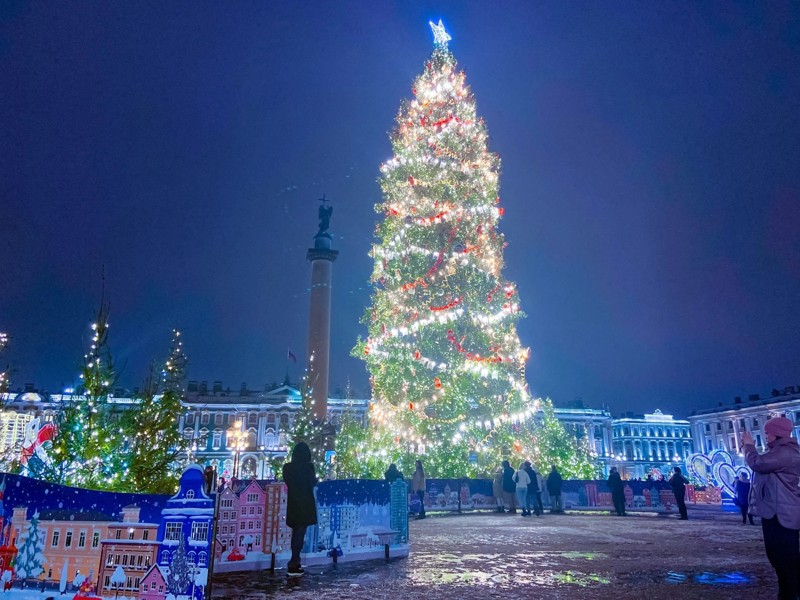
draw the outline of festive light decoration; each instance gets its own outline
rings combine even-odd
[[[364,318],[370,336],[358,344],[352,353],[367,362],[374,400],[369,412],[370,428],[338,433],[337,455],[346,461],[338,444],[358,450],[359,459],[347,466],[345,475],[380,475],[389,462],[396,462],[403,472],[413,472],[413,460],[420,456],[431,476],[449,477],[493,472],[500,460],[514,453],[534,457],[532,417],[538,414],[542,404],[530,397],[524,372],[529,350],[521,346],[515,327],[522,315],[514,283],[502,279],[504,237],[496,231],[502,212],[498,190],[499,158],[487,150],[488,135],[483,120],[477,116],[474,98],[446,43],[451,39],[441,22],[431,24],[436,49],[413,85],[414,98],[402,104],[391,139],[394,155],[381,166],[382,203],[375,208],[385,216],[376,228],[376,242],[370,253],[374,260],[372,304]]]
[[[82,389],[63,401],[54,423],[56,432],[50,461],[46,462],[40,472],[31,472],[30,461],[27,466],[31,476],[62,484],[105,490],[159,493],[174,493],[182,465],[178,460],[187,443],[179,433],[176,424],[181,412],[182,383],[186,361],[179,331],[174,331],[169,357],[161,370],[152,369],[136,402],[123,408],[115,404],[111,390],[116,380],[116,374],[108,343],[108,305],[102,302],[96,320],[92,325],[90,347],[84,358],[84,367],[81,374]]]
[[[432,21],[429,21],[429,25],[431,26],[434,36],[434,42],[438,48],[439,47],[446,49],[447,47],[447,42],[452,39],[450,35],[446,32],[444,27],[441,19],[440,18],[438,25],[433,23]]]
[[[9,367],[5,366],[1,372],[0,370],[0,394],[4,393],[7,391],[9,383],[9,379],[8,375]],[[0,332],[0,357],[3,353],[8,344],[8,336],[6,333]]]

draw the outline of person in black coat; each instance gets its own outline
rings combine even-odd
[[[514,468],[510,466],[509,460],[502,460],[503,477],[502,480],[503,493],[506,505],[508,509],[507,513],[516,514],[516,483],[513,478],[515,473]]]
[[[389,467],[385,473],[385,479],[388,483],[392,483],[396,480],[403,480],[404,478],[403,473],[397,468],[395,463],[391,463]]]
[[[619,473],[617,467],[611,467],[610,473],[607,482],[607,484],[612,495],[612,499],[617,515],[622,516],[626,516],[625,509],[624,485]]]
[[[753,516],[748,514],[749,502],[749,495],[751,487],[750,481],[747,473],[741,473],[735,484],[736,497],[734,502],[739,506],[742,516],[742,525],[746,525],[749,516],[749,522],[752,526],[754,523]]]
[[[547,479],[547,489],[551,499],[551,513],[563,513],[563,505],[561,496],[561,492],[563,481],[562,477],[554,465],[553,465]]]
[[[670,478],[669,483],[675,496],[676,501],[680,514],[680,520],[688,520],[688,516],[685,501],[685,487],[689,482],[682,476],[681,467],[675,467],[673,476]]]
[[[311,461],[311,450],[305,442],[299,442],[293,449],[291,462],[284,464],[283,469],[283,479],[287,487],[287,504],[286,523],[292,529],[291,546],[291,556],[288,566],[288,576],[301,576],[304,572],[301,566],[300,554],[303,544],[307,527],[317,524],[316,503],[313,490],[317,483],[315,468]]]

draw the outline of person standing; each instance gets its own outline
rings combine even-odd
[[[386,472],[385,473],[385,480],[390,484],[399,479],[401,480],[404,479],[402,472],[400,472],[395,463],[391,463]]]
[[[508,513],[516,514],[516,485],[514,478],[515,470],[510,465],[509,460],[503,460],[502,463],[503,475],[502,482],[504,499],[508,509]]]
[[[505,506],[503,490],[503,467],[501,466],[496,472],[493,479],[493,494],[495,498],[497,507],[496,508],[496,512],[501,513],[505,513]]]
[[[314,488],[317,483],[315,468],[311,461],[311,454],[309,446],[304,442],[300,442],[293,448],[291,460],[282,467],[283,479],[287,487],[287,500],[286,523],[292,529],[291,542],[291,557],[288,564],[288,576],[302,576],[304,572],[300,556],[307,527],[317,524],[316,502],[314,496]]]
[[[523,461],[513,476],[516,484],[515,494],[517,502],[521,510],[521,516],[525,517],[531,514],[529,505],[527,501],[528,491],[528,486],[530,482],[530,477],[525,468],[525,464]]]
[[[779,588],[779,598],[796,600],[800,594],[800,448],[796,439],[792,437],[793,423],[789,418],[777,417],[768,420],[764,426],[768,450],[763,454],[759,454],[755,447],[752,435],[746,431],[742,437],[743,451],[746,463],[754,473],[749,499],[749,514],[761,517],[761,521],[766,554],[777,575]]]
[[[534,513],[538,517],[540,517],[543,511],[541,505],[541,496],[539,484],[539,477],[533,468],[530,461],[524,461],[525,469],[530,479],[527,492],[526,502],[530,515],[530,508],[532,505]]]
[[[551,499],[551,513],[564,513],[563,508],[561,492],[563,483],[562,477],[557,470],[555,465],[553,465],[547,479],[547,489]]]
[[[415,471],[412,478],[412,493],[416,494],[419,499],[420,505],[420,510],[416,519],[426,519],[424,503],[424,497],[426,489],[426,481],[425,474],[421,460],[417,459],[415,463]]]
[[[619,473],[617,467],[611,467],[607,483],[612,495],[612,499],[615,510],[618,516],[626,516],[625,508],[624,485]]]
[[[741,473],[735,484],[736,497],[735,500],[740,509],[742,516],[742,525],[747,525],[748,516],[751,525],[754,525],[753,515],[748,514],[749,502],[749,496],[751,485],[747,473]]]
[[[690,483],[682,476],[681,468],[676,466],[674,469],[674,473],[669,482],[671,488],[674,494],[680,515],[680,520],[688,520],[688,516],[685,501],[686,484]]]

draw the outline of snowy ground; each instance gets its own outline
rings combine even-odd
[[[678,521],[676,517],[642,514],[625,517],[582,513],[524,518],[518,515],[479,514],[438,516],[410,523],[412,543],[409,558],[310,568],[302,579],[288,579],[284,572],[252,572],[221,575],[214,578],[213,598],[249,600],[288,597],[300,600],[434,598],[441,599],[498,598],[629,599],[772,598],[778,595],[774,574],[765,556],[760,526],[742,526],[738,514],[690,507],[690,521]]]

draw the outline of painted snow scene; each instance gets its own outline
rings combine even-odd
[[[202,600],[207,583],[215,503],[206,493],[202,468],[193,464],[182,473],[178,492],[174,496],[104,492],[67,487],[9,474],[0,475],[0,576],[4,600],[72,599],[161,600]]]
[[[408,555],[408,517],[407,484],[401,481],[390,484],[384,481],[366,480],[322,481],[316,489],[318,524],[308,528],[302,553],[303,565],[379,558],[404,556]],[[290,555],[291,530],[286,524],[286,485],[280,481],[235,481],[220,494],[214,573],[218,573],[286,566]]]

